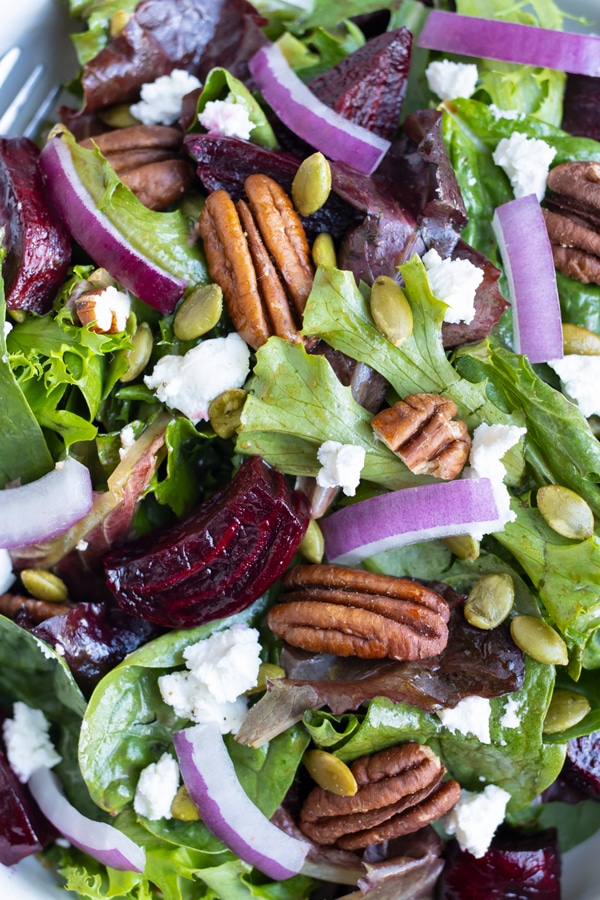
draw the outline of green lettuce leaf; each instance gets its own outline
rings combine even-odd
[[[197,116],[203,112],[208,102],[212,101],[223,100],[229,95],[233,95],[236,103],[242,105],[246,110],[250,120],[254,126],[250,135],[250,140],[257,144],[274,149],[278,147],[278,143],[274,133],[262,109],[251,93],[241,81],[233,76],[229,71],[223,68],[214,68],[207,74],[197,105]],[[193,130],[198,121],[195,120],[189,130]]]
[[[133,13],[140,0],[69,0],[71,16],[87,19],[87,30],[77,31],[71,35],[80,65],[84,65],[96,56],[108,43],[109,37],[110,19],[118,12]]]

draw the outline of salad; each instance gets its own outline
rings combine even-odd
[[[598,37],[573,33],[555,0],[535,0],[522,9],[507,0],[303,2],[228,0],[69,0],[80,71],[58,113],[37,140],[0,138],[2,292],[0,348],[0,693],[2,713],[0,859],[7,867],[37,853],[67,889],[85,898],[268,900],[560,897],[560,855],[600,830],[600,691],[600,550],[595,519],[600,512],[600,307]]]

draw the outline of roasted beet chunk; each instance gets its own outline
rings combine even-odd
[[[51,836],[48,826],[28,794],[27,788],[21,785],[12,771],[3,752],[0,749],[0,863],[7,866],[13,865],[29,855],[39,852]]]
[[[600,732],[597,731],[589,735],[570,740],[567,747],[567,755],[562,773],[562,778],[595,800],[600,800]]]
[[[479,859],[466,852],[461,851],[457,841],[450,842],[445,851],[446,863],[437,886],[437,900],[560,900],[560,876],[561,866],[556,834],[555,830],[547,830],[536,835],[524,837],[512,831],[503,832],[496,837],[487,853]]]
[[[180,523],[159,533],[154,533],[109,554],[104,561],[108,585],[125,611],[167,627],[189,627],[239,612],[264,593],[287,568],[302,539],[309,521],[309,504],[305,496],[297,491],[292,491],[284,477],[258,457],[252,457],[244,463],[232,481]]]

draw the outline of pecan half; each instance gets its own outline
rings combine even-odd
[[[282,602],[272,607],[267,616],[268,625],[274,633],[291,645],[315,653],[325,652],[341,656],[355,656],[366,659],[414,660],[436,656],[445,648],[448,638],[449,605],[438,593],[414,581],[335,565],[298,565],[286,573],[282,580]]]
[[[416,831],[448,812],[460,798],[460,787],[455,780],[442,781],[446,771],[440,760],[428,746],[407,742],[372,755],[359,758],[350,767],[358,785],[358,792],[352,796],[340,797],[317,786],[311,791],[301,808],[299,826],[310,839],[321,845],[334,845],[340,849],[355,850]]]
[[[0,595],[0,614],[13,619],[19,614],[26,614],[30,622],[36,624],[58,615],[63,616],[67,615],[73,607],[66,603],[58,603],[35,599],[24,595],[4,593]]]
[[[240,200],[236,205],[226,191],[218,190],[209,194],[199,220],[199,233],[203,241],[211,278],[221,286],[229,314],[239,334],[254,349],[258,349],[272,334],[298,341],[302,312],[312,285],[313,271],[308,244],[302,225],[289,197],[275,181],[263,175],[250,175],[244,184],[248,201]]]
[[[446,480],[454,479],[462,470],[467,460],[471,445],[471,440],[465,423],[461,420],[453,420],[458,408],[452,400],[433,393],[418,393],[409,396],[377,414],[371,421],[375,435],[400,457],[407,467],[416,474],[428,474]]]
[[[188,188],[194,176],[193,168],[190,162],[182,156],[183,136],[178,129],[165,126],[137,125],[104,133],[81,141],[81,146],[91,149],[95,144],[107,159],[121,179],[144,205],[153,210],[163,210],[179,199]]]
[[[547,182],[550,194],[546,199],[547,208],[543,210],[546,224],[551,243],[555,267],[563,274],[582,282],[600,284],[600,164],[587,161],[573,161],[560,164],[550,171]]]

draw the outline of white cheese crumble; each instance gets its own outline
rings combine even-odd
[[[328,440],[321,444],[317,452],[317,460],[322,465],[316,477],[317,484],[321,487],[328,488],[341,487],[345,496],[354,496],[360,480],[360,475],[365,463],[366,454],[364,448],[351,444],[344,444],[332,440]]]
[[[81,552],[82,552],[88,549],[89,543],[89,542],[83,539],[80,539],[77,543],[75,547],[75,549]]]
[[[33,772],[40,768],[51,768],[61,761],[61,757],[56,751],[49,736],[50,724],[41,710],[32,708],[20,701],[16,701],[13,708],[13,719],[7,718],[3,724],[3,734],[6,747],[7,757],[12,769],[22,783],[26,783]]]
[[[15,580],[15,576],[12,567],[12,560],[9,551],[6,549],[0,549],[0,594],[7,592]]]
[[[442,259],[437,251],[432,248],[421,258],[426,269],[430,288],[435,297],[448,305],[443,321],[450,323],[458,323],[462,322],[469,324],[475,316],[474,304],[476,292],[484,277],[483,271],[466,259]]]
[[[128,424],[121,429],[120,434],[120,442],[121,446],[119,449],[119,455],[122,460],[127,451],[135,442],[135,433],[132,425]]]
[[[194,76],[182,69],[175,69],[168,75],[161,76],[154,81],[142,85],[140,95],[142,100],[130,106],[130,111],[133,116],[144,125],[170,125],[180,116],[182,100],[184,96],[197,88],[201,87],[201,82]]]
[[[503,714],[499,721],[500,725],[505,728],[510,729],[518,728],[521,724],[521,720],[518,714],[520,708],[520,704],[518,700],[511,696],[508,696]]]
[[[548,363],[559,376],[563,390],[576,404],[584,416],[588,417],[595,414],[600,414],[600,392],[597,387],[600,382],[600,356],[588,356],[577,354],[567,354],[562,359],[550,360]]]
[[[130,297],[125,293],[118,290],[113,286],[108,286],[94,297],[94,314],[97,328],[102,332],[108,333],[113,326],[114,319],[116,331],[120,332],[125,329],[130,314],[131,304]]]
[[[492,784],[487,786],[479,794],[462,789],[460,798],[456,805],[443,819],[444,828],[448,834],[455,835],[462,850],[470,853],[477,858],[483,857],[488,850],[495,832],[504,819],[506,808],[510,795],[506,790]]]
[[[6,320],[5,320],[3,324],[3,332],[5,339],[11,331],[12,331],[13,327],[12,323]]]
[[[187,669],[158,677],[158,685],[163,701],[172,707],[178,716],[197,722],[218,722],[223,734],[239,730],[247,710],[246,699],[241,694],[256,685],[260,663],[260,648],[258,632],[244,625],[236,625],[222,632],[216,632],[208,638],[190,646],[184,652]]]
[[[250,352],[247,345],[235,331],[224,338],[216,338],[203,341],[182,356],[166,355],[158,361],[152,373],[144,378],[145,384],[156,392],[157,398],[171,408],[181,411],[195,424],[199,421],[208,419],[208,409],[210,402],[226,390],[242,387],[249,373]]]
[[[155,820],[163,818],[172,819],[171,806],[179,787],[180,777],[178,762],[165,751],[156,763],[152,763],[141,771],[134,796],[133,806],[136,813],[150,820]]]
[[[237,103],[233,95],[229,94],[224,100],[208,101],[198,119],[199,123],[211,134],[219,134],[248,140],[254,127],[246,107],[241,103]]]
[[[534,193],[541,202],[544,196],[550,164],[554,158],[556,151],[542,140],[528,137],[522,133],[516,131],[511,134],[510,138],[503,138],[498,144],[493,154],[494,163],[503,168],[510,181],[516,199]]]
[[[517,120],[523,118],[525,115],[515,110],[507,109],[502,109],[491,103],[488,108],[496,120],[502,119],[513,120]]]
[[[477,696],[463,698],[454,708],[439,709],[436,713],[443,725],[454,733],[458,732],[466,736],[473,735],[482,743],[491,744],[490,729],[491,706],[489,699]]]
[[[429,89],[443,101],[458,98],[470,98],[475,91],[478,78],[478,70],[476,65],[452,62],[448,60],[441,60],[430,63],[425,73]]]

